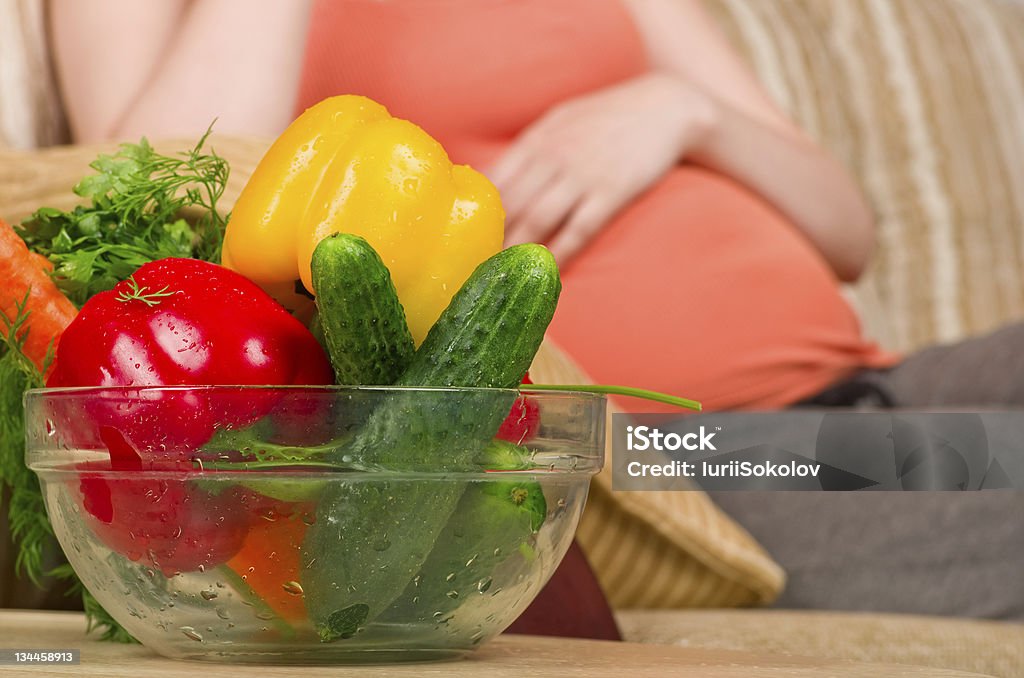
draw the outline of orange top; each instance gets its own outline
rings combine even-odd
[[[706,409],[783,406],[815,393],[861,367],[889,365],[896,359],[862,338],[857,318],[840,294],[837,281],[818,252],[798,230],[761,198],[729,179],[707,170],[685,165],[675,169],[621,213],[563,271],[563,293],[549,334],[599,382],[648,388],[703,400]],[[455,162],[487,168],[516,135],[556,103],[639,75],[649,68],[642,43],[624,6],[613,0],[404,0],[319,0],[314,7],[298,104],[299,111],[328,96],[344,93],[363,94],[384,104],[393,115],[415,121],[444,145]],[[639,401],[621,403],[634,411],[658,411],[656,404]]]

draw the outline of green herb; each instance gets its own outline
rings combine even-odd
[[[0,482],[10,488],[10,500],[8,517],[12,538],[20,547],[15,562],[16,573],[26,575],[37,585],[43,573],[43,554],[52,537],[52,529],[46,515],[38,480],[33,472],[25,465],[24,456],[25,425],[22,409],[22,396],[25,390],[43,385],[42,376],[22,351],[27,336],[24,329],[28,314],[23,301],[18,307],[16,317],[12,320],[0,312],[0,324],[4,330],[0,345],[0,409]]]
[[[326,623],[318,627],[319,634],[322,642],[331,642],[335,640],[351,638],[356,633],[367,618],[370,608],[364,604],[353,604],[332,613],[328,616]]]
[[[631,387],[612,385],[575,384],[570,385],[552,384],[528,384],[523,386],[522,390],[527,391],[535,390],[562,391],[577,391],[600,394],[615,395],[638,398],[671,405],[681,408],[702,411],[702,404],[697,401],[649,390]]]
[[[72,583],[67,592],[67,596],[80,595],[83,602],[83,607],[87,620],[86,634],[96,630],[100,632],[99,640],[123,643],[139,643],[136,639],[121,626],[102,606],[82,584],[70,564],[65,563],[46,573],[56,579]]]
[[[39,209],[16,228],[30,249],[48,258],[54,265],[53,277],[58,286],[78,307],[95,294],[109,289],[149,261],[167,257],[189,257],[212,261],[219,261],[226,219],[217,212],[217,204],[225,188],[229,172],[228,162],[213,152],[203,153],[209,130],[191,150],[174,157],[158,154],[144,137],[138,144],[123,144],[114,155],[101,155],[89,166],[97,172],[81,180],[74,188],[74,193],[90,201],[68,212],[46,207]],[[190,222],[185,217],[192,211],[197,217]]]
[[[322,444],[309,446],[298,446],[271,442],[274,432],[274,424],[271,417],[264,417],[253,424],[240,429],[218,429],[202,448],[205,453],[232,452],[241,452],[247,457],[242,461],[208,461],[204,458],[193,460],[198,469],[235,468],[253,469],[295,466],[320,466],[342,470],[354,468],[350,465],[340,464],[333,461],[322,461],[345,446],[350,441],[351,433],[345,433]]]
[[[116,296],[116,300],[122,303],[127,303],[133,301],[139,301],[149,307],[157,306],[162,298],[173,296],[176,292],[170,292],[168,286],[163,287],[158,291],[146,292],[149,288],[145,286],[140,287],[133,277],[129,276],[128,281],[129,291],[123,291]]]

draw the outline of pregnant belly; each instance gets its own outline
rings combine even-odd
[[[784,406],[819,391],[862,366],[890,364],[894,358],[861,337],[858,319],[840,294],[838,283],[819,254],[797,229],[756,195],[713,172],[684,166],[675,170],[623,212],[563,271],[563,293],[549,334],[598,382],[642,387],[701,399],[708,409]],[[659,411],[658,405],[640,401],[621,404],[635,411]]]

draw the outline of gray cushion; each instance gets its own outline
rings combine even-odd
[[[1024,620],[1024,491],[993,490],[978,492],[859,492],[714,492],[713,499],[751,533],[787,571],[788,583],[776,607],[875,611]]]

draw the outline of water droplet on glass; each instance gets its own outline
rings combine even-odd
[[[56,427],[53,421],[47,418],[45,422],[46,432],[46,436],[53,436],[56,432]]]
[[[445,579],[446,582],[450,582],[454,580],[456,576],[457,575],[453,572],[447,575]]]
[[[451,590],[446,593],[447,597],[451,598],[452,599],[456,599],[460,596],[459,595],[458,591],[454,590]]]
[[[494,556],[498,556],[501,554],[501,550],[500,547],[494,549],[493,554]]]
[[[295,581],[289,581],[282,585],[283,590],[287,593],[293,595],[303,595],[304,592],[303,589],[299,583]]]
[[[488,578],[483,579],[478,582],[477,587],[478,592],[482,594],[488,591],[493,583],[493,579],[490,577],[486,577]]]
[[[563,509],[566,507],[566,500],[563,498],[559,498],[556,504],[558,508]]]
[[[474,564],[478,557],[478,554],[475,554],[466,562],[465,567],[469,568],[470,567]]]
[[[260,611],[255,614],[256,618],[263,620],[270,620],[275,618],[275,613],[268,611]]]
[[[219,606],[216,610],[217,615],[221,619],[226,620],[230,619],[230,615],[228,609]]]
[[[181,632],[187,637],[192,640],[199,642],[203,642],[203,638],[193,627],[185,626],[180,628]]]
[[[206,600],[209,601],[217,598],[219,594],[215,591],[210,589],[205,589],[200,592],[201,597]]]

